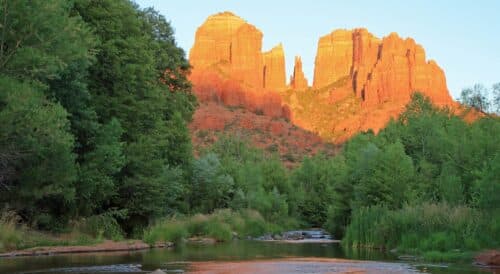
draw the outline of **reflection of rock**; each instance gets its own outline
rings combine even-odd
[[[187,242],[193,244],[210,245],[216,244],[217,242],[217,240],[213,238],[201,237],[192,237],[188,239]]]
[[[483,252],[476,256],[475,259],[475,263],[480,265],[500,267],[500,251],[498,250],[489,250],[484,252]]]

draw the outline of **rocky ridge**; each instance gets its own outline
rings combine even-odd
[[[435,61],[427,60],[423,47],[410,38],[403,39],[393,32],[381,40],[363,28],[348,30],[336,30],[320,38],[318,44],[312,88],[310,88],[302,70],[302,60],[296,56],[294,70],[287,85],[286,83],[285,54],[282,43],[266,52],[262,52],[263,32],[229,11],[210,16],[197,30],[194,43],[189,57],[192,68],[190,79],[193,83],[195,93],[202,102],[215,101],[231,107],[239,106],[256,113],[272,117],[281,117],[304,129],[314,132],[326,140],[341,143],[357,132],[371,129],[376,132],[385,126],[390,119],[398,116],[409,101],[412,93],[418,91],[429,97],[436,105],[453,108],[457,106],[450,96],[448,91],[444,72]]]

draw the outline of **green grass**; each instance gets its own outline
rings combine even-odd
[[[18,245],[23,241],[23,235],[22,231],[16,228],[16,219],[14,215],[8,213],[0,214],[0,253],[9,250],[16,249]]]
[[[475,252],[481,249],[499,247],[499,237],[497,232],[496,219],[482,214],[478,211],[465,206],[457,206],[453,207],[446,204],[422,204],[415,206],[407,206],[399,210],[391,210],[381,207],[362,208],[354,212],[351,223],[348,227],[343,242],[348,247],[354,247],[391,249],[396,248],[400,254],[418,255],[429,261],[458,261],[470,260]]]
[[[239,237],[254,236],[259,236],[268,233],[277,233],[283,231],[282,227],[267,222],[258,212],[251,210],[244,210],[240,212],[235,212],[228,209],[218,210],[213,213],[208,215],[198,214],[191,216],[177,217],[160,221],[155,225],[145,231],[143,239],[146,243],[153,244],[159,241],[179,242],[183,239],[191,237],[206,237],[213,238],[220,242],[226,242],[232,240],[234,235]]]
[[[96,244],[103,241],[103,237],[96,237],[88,233],[80,231],[82,226],[85,222],[79,222],[78,225],[73,225],[69,233],[53,234],[37,231],[30,229],[24,225],[20,224],[19,219],[16,215],[10,212],[0,213],[0,252],[5,252],[14,250],[18,250],[36,247],[49,246],[91,245]]]

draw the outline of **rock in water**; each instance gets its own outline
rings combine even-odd
[[[166,272],[164,272],[164,271],[160,269],[156,269],[156,270],[150,273],[151,274],[166,274]]]

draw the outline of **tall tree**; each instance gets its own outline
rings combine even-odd
[[[0,96],[0,145],[1,152],[16,156],[7,162],[7,169],[13,170],[15,176],[10,177],[0,190],[0,200],[27,220],[45,229],[62,228],[70,216],[69,213],[75,197],[75,191],[76,167],[74,163],[75,156],[72,152],[74,140],[69,131],[69,123],[67,119],[67,112],[59,105],[51,102],[44,98],[43,92],[17,80],[2,76],[0,82],[2,89]]]
[[[117,119],[123,129],[122,139],[125,163],[117,177],[118,185],[117,195],[113,202],[116,207],[128,210],[129,217],[124,223],[129,233],[135,226],[144,226],[154,217],[166,212],[170,190],[175,192],[179,189],[170,189],[167,182],[171,177],[171,168],[180,167],[184,174],[184,178],[188,178],[192,159],[190,140],[186,125],[196,104],[186,77],[189,67],[182,50],[176,46],[171,27],[161,15],[150,9],[142,11],[134,4],[127,0],[114,1],[76,0],[75,9],[93,29],[100,41],[96,62],[90,69],[89,89],[100,123],[107,123],[113,119]]]

